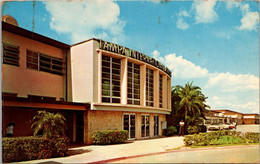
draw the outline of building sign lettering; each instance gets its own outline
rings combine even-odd
[[[162,70],[170,76],[171,76],[171,71],[166,67],[158,61],[153,58],[150,57],[144,54],[139,52],[122,46],[117,44],[111,43],[106,41],[100,40],[99,48],[103,50],[105,50],[116,53],[129,57],[140,60],[141,61],[145,62],[154,66]]]

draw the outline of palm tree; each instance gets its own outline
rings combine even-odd
[[[197,86],[192,86],[193,82],[185,84],[185,87],[179,86],[175,86],[174,89],[175,98],[177,101],[171,103],[175,104],[176,112],[177,113],[183,113],[183,115],[185,118],[185,120],[191,120],[191,119],[199,116],[200,117],[205,118],[204,113],[206,108],[209,108],[209,106],[205,104],[207,97],[204,96],[201,91],[201,88]]]
[[[65,121],[66,120],[64,116],[62,114],[58,113],[56,114],[44,111],[38,111],[38,115],[36,115],[33,119],[34,122],[31,127],[34,131],[33,135],[35,136],[37,135],[39,131],[43,130],[43,136],[46,138],[50,138],[54,136],[60,136],[60,135],[64,136],[65,134],[65,130],[66,126]]]

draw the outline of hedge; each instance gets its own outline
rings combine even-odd
[[[168,128],[167,126],[166,135],[167,136],[171,136],[175,134],[176,132],[177,134],[177,128],[174,126],[169,126]]]
[[[245,134],[245,138],[251,140],[255,143],[258,143],[259,141],[259,133],[252,132],[248,132],[246,133]]]
[[[128,131],[124,130],[101,130],[99,131],[94,131],[92,136],[93,142],[93,143],[98,144],[104,145],[107,144],[114,144],[126,142],[128,138]]]
[[[186,146],[197,146],[216,145],[228,144],[251,143],[259,143],[259,133],[246,133],[244,136],[241,132],[231,131],[220,131],[216,132],[202,133],[190,135],[185,136],[184,141]]]
[[[188,126],[187,131],[190,135],[191,134],[199,133],[199,127],[197,126]]]
[[[2,148],[3,156],[2,154],[3,162],[25,161],[27,160],[44,159],[54,157],[64,156],[68,148],[67,146],[69,142],[69,138],[56,138],[52,140],[43,138],[41,137],[35,137],[32,136],[28,137],[3,137],[2,140]]]

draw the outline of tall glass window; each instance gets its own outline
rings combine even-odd
[[[153,80],[154,76],[153,70],[146,68],[146,106],[153,106],[154,104],[154,97],[153,99],[154,93],[154,84]]]
[[[162,99],[163,92],[162,94],[163,86],[163,75],[160,74],[159,77],[159,107],[162,108],[163,106],[163,97]]]
[[[129,62],[128,63],[128,83],[127,87],[128,91],[127,96],[128,94],[127,103],[129,104],[136,105],[140,105],[140,65]]]
[[[167,79],[166,82],[166,103],[165,106],[167,110],[168,108],[168,95],[169,97],[168,93],[169,95],[168,84],[168,78],[165,79]]]
[[[121,66],[121,60],[119,59],[114,58],[102,55],[102,102],[113,103],[120,103],[120,84]]]

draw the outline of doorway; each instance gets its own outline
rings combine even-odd
[[[159,116],[154,116],[154,136],[158,136],[159,134]]]
[[[146,138],[148,138],[150,135],[150,116],[148,115],[141,115],[142,122],[141,123],[141,137]]]
[[[83,142],[84,140],[84,116],[83,112],[79,112],[77,113],[76,114],[76,142]]]
[[[135,114],[124,114],[123,122],[124,126],[124,130],[127,130],[129,133],[129,139],[135,139],[135,133],[136,129],[135,126],[136,128],[135,121]]]

